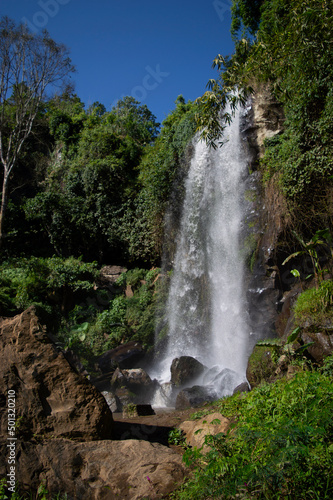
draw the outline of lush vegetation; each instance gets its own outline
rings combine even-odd
[[[189,450],[185,453],[185,462],[196,467],[194,476],[175,497],[183,499],[195,498],[200,499],[214,498],[225,499],[241,498],[272,499],[330,499],[333,493],[333,483],[331,473],[333,462],[333,429],[332,422],[333,400],[332,359],[328,359],[322,372],[300,372],[290,380],[283,379],[273,384],[264,384],[245,396],[236,395],[221,401],[218,407],[222,414],[233,419],[235,423],[226,435],[222,434],[205,438],[212,449],[204,456],[199,449]]]
[[[217,141],[221,127],[217,117],[228,101],[233,105],[244,102],[245,98],[263,85],[269,85],[276,99],[282,104],[285,115],[284,132],[266,141],[265,154],[260,167],[266,182],[274,179],[276,189],[280,190],[287,202],[293,224],[302,235],[307,237],[318,229],[328,225],[332,231],[331,204],[333,161],[333,109],[333,52],[332,48],[333,28],[333,8],[331,2],[318,0],[271,0],[252,2],[245,0],[233,0],[232,13],[232,31],[235,41],[235,52],[230,59],[219,54],[213,63],[219,71],[218,79],[209,81],[210,88],[200,100],[204,111],[198,123],[200,127],[209,127],[203,132],[209,142]],[[239,96],[232,94],[238,88]]]
[[[158,137],[159,125],[147,107],[128,97],[118,102],[117,106],[108,113],[100,103],[96,103],[87,110],[76,95],[67,92],[45,104],[36,122],[37,144],[35,134],[28,139],[20,157],[11,183],[12,189],[7,211],[6,232],[3,254],[32,254],[45,257],[55,254],[62,257],[81,256],[86,261],[90,261],[152,265],[159,262],[161,255],[163,228],[163,218],[175,178],[181,165],[185,149],[195,130],[194,103],[186,103],[181,96],[176,102],[176,108],[165,121]]]
[[[105,351],[116,347],[121,343],[131,340],[140,341],[146,349],[154,344],[155,323],[159,316],[163,322],[163,312],[160,301],[166,292],[166,280],[162,280],[159,267],[148,270],[137,268],[122,273],[111,289],[103,285],[97,263],[85,263],[72,257],[65,259],[59,257],[45,258],[29,257],[31,258],[13,258],[3,262],[0,266],[0,315],[7,316],[15,314],[33,305],[41,321],[46,324],[49,332],[56,336],[56,340],[63,349],[71,349],[79,355],[82,361],[88,368],[92,368],[94,359]]]
[[[89,362],[104,352],[130,340],[140,341],[146,349],[154,344],[155,324],[156,318],[159,314],[163,317],[163,312],[160,308],[160,298],[165,292],[158,267],[147,271],[143,269],[135,268],[122,274],[115,284],[113,293],[101,290],[86,300],[76,305],[62,321],[58,335],[64,347],[72,349],[80,355],[81,361],[89,367]]]
[[[154,341],[154,323],[158,307],[158,296],[164,293],[157,277],[162,254],[165,212],[175,210],[176,203],[169,201],[174,188],[180,192],[186,167],[186,149],[195,132],[195,112],[197,105],[179,96],[172,111],[161,126],[148,108],[131,97],[124,97],[108,112],[102,103],[96,102],[88,108],[70,87],[65,87],[60,94],[46,100],[44,90],[36,89],[33,107],[29,108],[31,96],[26,86],[12,85],[10,70],[17,77],[24,73],[18,51],[28,57],[32,46],[39,50],[49,49],[44,57],[58,56],[63,71],[51,76],[62,81],[72,69],[66,48],[53,42],[46,33],[42,36],[35,35],[4,17],[0,24],[0,41],[2,53],[8,55],[0,69],[8,80],[1,89],[0,102],[1,162],[14,138],[19,138],[13,161],[5,167],[1,178],[7,190],[2,195],[0,247],[0,315],[14,315],[33,305],[42,321],[62,347],[75,350],[87,364],[104,351],[128,340],[140,340],[147,349]],[[100,281],[100,268],[106,264],[116,264],[131,268],[111,289]],[[7,72],[5,64],[17,64]],[[124,293],[130,287],[130,295]]]
[[[63,495],[59,493],[51,495],[50,494],[45,485],[41,483],[36,493],[32,492],[22,495],[15,491],[14,493],[10,493],[6,491],[6,484],[7,482],[5,478],[0,481],[0,500],[48,500],[52,499],[53,500],[67,500],[67,494]],[[18,486],[17,484],[16,490]]]

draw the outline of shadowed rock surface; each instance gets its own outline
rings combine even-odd
[[[75,372],[63,355],[50,340],[39,323],[33,306],[21,314],[12,318],[0,318],[1,341],[0,354],[0,391],[3,396],[0,401],[1,415],[1,429],[7,428],[6,397],[8,390],[15,390],[16,414],[20,418],[18,431],[20,435],[26,439],[34,435],[38,436],[89,440],[110,438],[112,434],[113,418],[105,400],[95,387],[84,377]]]

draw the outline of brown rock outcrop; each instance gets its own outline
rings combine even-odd
[[[50,493],[54,494],[59,492],[67,495],[68,500],[80,499],[89,500],[137,499],[150,498],[159,499],[172,492],[175,488],[184,479],[185,469],[182,463],[182,456],[171,449],[157,443],[149,443],[145,441],[132,440],[120,441],[99,441],[80,443],[62,439],[58,439],[39,444],[25,443],[19,443],[18,448],[20,457],[17,469],[17,477],[20,483],[21,490],[26,489],[36,491],[40,484],[44,483]]]
[[[264,140],[275,136],[283,131],[285,118],[283,108],[280,102],[277,101],[272,94],[269,84],[263,84],[259,85],[256,85],[255,92],[252,98],[253,119],[254,135],[256,144],[259,149],[259,158],[264,154]]]
[[[208,445],[204,445],[206,435],[215,435],[219,433],[225,433],[229,430],[230,421],[219,413],[213,413],[199,420],[195,421],[186,421],[182,423],[179,427],[186,435],[186,441],[189,446],[200,448],[203,447],[203,452],[205,453],[211,449]]]
[[[15,391],[16,411],[18,422],[18,434],[27,439],[34,435],[46,437],[59,437],[84,440],[105,439],[111,437],[113,418],[105,400],[95,387],[83,376],[75,372],[63,355],[50,340],[39,323],[33,306],[21,314],[12,318],[0,318],[0,392],[3,396],[0,401],[1,417],[1,429],[7,429],[6,397],[9,390]]]

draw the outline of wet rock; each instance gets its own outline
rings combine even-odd
[[[88,380],[73,369],[63,355],[50,340],[41,326],[35,313],[35,309],[32,307],[21,314],[12,318],[0,318],[0,393],[6,394],[9,389],[15,391],[16,411],[21,418],[18,432],[25,440],[33,435],[37,436],[92,440],[97,439],[103,439],[111,437],[113,422],[112,414],[104,398]],[[0,401],[1,411],[1,429],[7,428],[7,412],[5,411],[6,397]]]
[[[97,364],[102,373],[106,373],[110,372],[114,370],[118,367],[122,369],[127,369],[132,368],[144,357],[145,352],[141,343],[133,341],[128,342],[128,343],[121,345],[114,349],[110,350],[106,352],[97,359]]]
[[[121,409],[120,411],[122,411],[124,406],[130,404],[134,404],[136,401],[136,395],[131,392],[128,388],[124,387],[120,387],[115,390],[117,391],[113,392],[113,397],[117,398],[117,407]]]
[[[157,382],[151,380],[150,376],[141,368],[125,370],[120,370],[118,367],[115,371],[111,380],[111,389],[114,393],[119,388],[126,388],[129,392],[133,394],[133,400],[142,403],[149,403],[156,389]]]
[[[233,370],[225,368],[219,372],[213,379],[210,384],[213,386],[219,398],[227,396],[232,394],[235,387],[236,387],[245,381],[243,376]]]
[[[176,403],[175,407],[180,410],[192,407],[194,408],[202,405],[207,402],[211,402],[219,398],[213,387],[203,386],[192,386],[194,387],[184,389],[179,392],[176,399]]]
[[[182,357],[176,358],[172,361],[171,370],[171,382],[176,386],[183,386],[193,381],[197,378],[202,375],[206,368],[205,366],[194,358],[189,356],[180,356]]]
[[[248,383],[249,382],[244,382],[240,384],[233,390],[233,395],[239,393],[246,393],[250,391],[250,387]]]

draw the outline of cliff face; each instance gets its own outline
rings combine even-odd
[[[280,279],[280,274],[277,251],[279,239],[284,230],[286,209],[285,202],[278,189],[274,187],[273,183],[264,186],[259,164],[265,149],[264,144],[265,140],[283,132],[284,114],[282,105],[273,98],[268,85],[256,86],[254,95],[249,100],[246,114],[242,124],[242,133],[249,151],[249,166],[250,174],[247,181],[247,190],[252,201],[251,219],[246,221],[248,226],[246,239],[249,243],[250,250],[248,260],[248,267],[252,268],[247,273],[247,296],[250,326],[252,333],[251,351],[258,340],[275,336],[276,332],[275,324],[278,314],[278,307],[283,288]]]
[[[250,142],[252,142],[253,147],[257,149],[259,159],[263,156],[265,139],[269,139],[282,132],[283,132],[284,118],[284,113],[282,105],[275,99],[270,90],[269,85],[256,85],[254,96],[253,94],[251,101],[252,113],[252,127],[253,127],[250,138]]]

